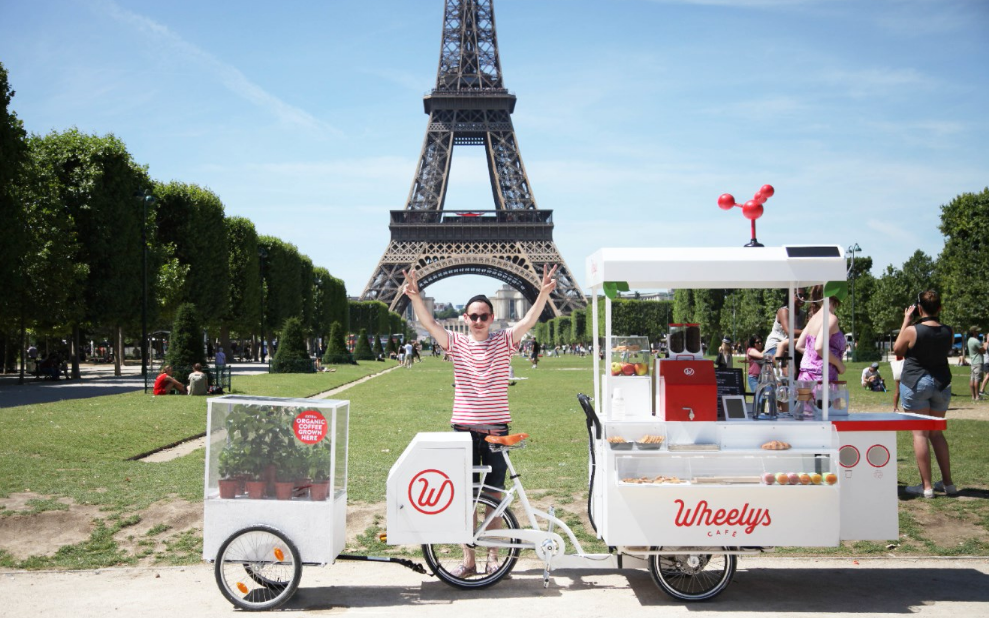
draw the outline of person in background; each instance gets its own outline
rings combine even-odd
[[[490,466],[491,470],[485,478],[485,485],[503,489],[507,466],[503,454],[490,452],[491,443],[484,440],[489,436],[506,436],[511,419],[508,402],[509,373],[513,351],[537,322],[556,284],[554,277],[558,266],[544,267],[539,294],[525,315],[511,328],[494,332],[489,331],[494,318],[493,304],[485,295],[474,296],[466,303],[462,319],[469,330],[467,334],[445,330],[434,318],[421,298],[416,271],[402,272],[406,279],[401,291],[409,298],[420,323],[453,360],[455,387],[451,424],[454,431],[468,432],[472,439],[473,465]],[[450,574],[459,578],[488,575],[498,570],[498,549],[489,547],[485,567],[477,564],[474,549],[465,545],[463,562]]]
[[[896,360],[891,362],[891,370],[894,380],[894,389],[893,412],[899,412],[900,392],[900,387],[902,367],[904,360],[902,356],[896,354],[895,359]]]
[[[754,335],[749,338],[746,354],[746,359],[749,364],[747,380],[750,388],[750,392],[755,393],[759,380],[764,355],[762,350],[763,344],[762,339]]]
[[[815,285],[810,290],[808,302],[811,314],[795,346],[803,355],[797,380],[823,381],[823,353],[825,340],[829,347],[829,382],[837,381],[839,374],[845,373],[845,366],[842,360],[847,343],[844,335],[840,329],[836,311],[841,302],[836,298],[830,298],[830,313],[826,321],[822,311],[823,303],[823,285]]]
[[[215,355],[215,366],[218,368],[223,368],[226,364],[226,356],[223,346],[220,347],[219,346]]]
[[[172,390],[176,390],[184,394],[186,393],[186,387],[179,381],[172,377],[172,368],[169,364],[162,368],[162,372],[157,377],[154,384],[153,391],[153,395],[167,395],[171,394]]]
[[[404,352],[403,363],[406,368],[411,368],[413,363],[413,346],[411,341],[407,341],[404,346]]]
[[[765,353],[773,357],[776,365],[781,367],[783,376],[789,375],[789,362],[781,363],[781,359],[789,356],[790,335],[789,330],[789,306],[785,305],[777,310],[771,333],[766,340]],[[794,318],[794,337],[799,337],[807,320],[807,313],[803,308],[805,301],[805,288],[796,288],[794,292],[794,305],[796,314]],[[799,368],[802,360],[802,353],[794,348],[794,366]]]
[[[951,374],[948,361],[954,335],[951,328],[938,322],[942,299],[935,290],[927,290],[919,295],[917,304],[906,307],[901,328],[893,347],[894,354],[905,358],[900,378],[900,396],[905,412],[944,418],[951,399]],[[949,496],[958,493],[951,477],[949,447],[943,431],[913,431],[913,446],[922,484],[906,487],[905,492],[933,499],[935,491],[942,491]],[[941,474],[942,480],[932,484],[930,449],[933,449]],[[911,323],[918,313],[920,317],[916,324]]]
[[[982,374],[983,376],[979,391],[980,399],[985,393],[986,386],[989,381],[989,341],[985,341],[984,345],[987,351],[983,353],[983,359]]]
[[[539,359],[540,349],[540,345],[537,340],[533,340],[531,351],[531,355],[532,369],[536,369],[538,365]]]
[[[879,374],[878,370],[879,366],[879,362],[874,362],[863,370],[861,377],[861,386],[870,390]]]
[[[193,367],[193,372],[189,374],[189,383],[187,391],[187,395],[204,396],[208,394],[208,377],[202,370],[202,364],[196,363]]]
[[[716,360],[716,367],[720,369],[729,369],[733,367],[733,353],[730,339],[726,337],[723,338],[721,346],[719,348]]]
[[[970,365],[970,371],[969,390],[973,401],[979,401],[979,388],[982,377],[982,367],[986,350],[986,346],[980,341],[978,337],[981,330],[979,326],[973,326],[968,330],[967,348]]]

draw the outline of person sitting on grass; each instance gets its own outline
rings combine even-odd
[[[208,377],[202,370],[202,366],[199,362],[193,365],[193,371],[189,376],[188,395],[203,396],[208,395]]]
[[[873,384],[879,376],[879,363],[875,362],[863,370],[861,377],[861,386],[866,389],[873,390]]]
[[[166,395],[171,394],[173,390],[177,391],[183,394],[187,392],[186,386],[171,376],[173,369],[169,364],[162,368],[162,372],[155,380],[153,391],[153,395]]]

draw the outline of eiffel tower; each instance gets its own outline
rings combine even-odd
[[[509,284],[533,304],[540,290],[543,265],[558,265],[557,286],[540,317],[545,320],[586,306],[586,300],[553,241],[552,210],[538,210],[523,163],[511,118],[517,98],[503,87],[492,0],[446,0],[436,88],[424,97],[424,112],[430,116],[420,158],[404,210],[390,211],[391,240],[361,296],[361,300],[380,300],[399,314],[405,310],[409,299],[399,292],[405,280],[401,270],[417,269],[421,289],[447,277],[472,274],[488,276]],[[446,211],[444,205],[454,145],[484,146],[494,201],[495,210]]]

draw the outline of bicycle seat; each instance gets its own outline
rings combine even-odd
[[[529,437],[529,435],[525,433],[521,433],[517,434],[513,434],[505,436],[497,436],[489,435],[485,437],[485,441],[490,443],[497,444],[504,446],[512,446]]]

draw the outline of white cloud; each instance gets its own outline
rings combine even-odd
[[[340,130],[316,118],[304,110],[287,103],[252,81],[237,68],[224,62],[198,46],[184,39],[166,26],[146,17],[123,8],[110,0],[100,0],[93,4],[113,18],[142,32],[154,36],[159,44],[167,46],[171,52],[189,59],[214,75],[229,91],[263,109],[283,122],[311,131],[332,135],[341,135]]]

